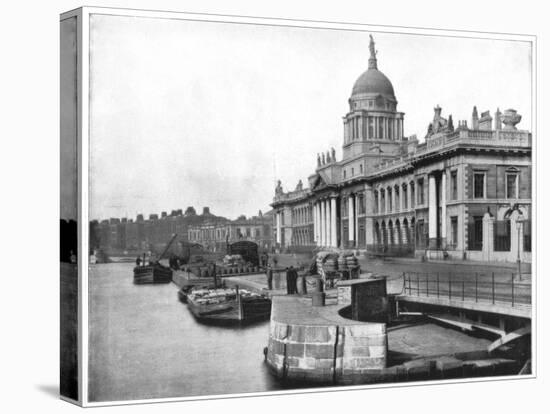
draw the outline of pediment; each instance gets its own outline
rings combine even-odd
[[[312,188],[313,191],[318,190],[320,190],[325,188],[328,186],[326,182],[320,174],[317,174],[317,175],[314,180]]]

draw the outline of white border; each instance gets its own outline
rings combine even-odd
[[[83,7],[61,14],[60,20],[77,16],[78,89],[79,153],[80,158],[79,167],[79,281],[79,394],[80,404],[84,407],[93,407],[183,401],[193,401],[279,395],[284,395],[334,392],[370,389],[481,382],[504,380],[520,380],[537,378],[537,355],[536,350],[538,324],[536,319],[537,309],[537,275],[539,266],[537,259],[537,225],[532,226],[532,238],[534,242],[532,249],[532,263],[536,266],[532,271],[532,308],[534,312],[531,323],[535,328],[532,334],[532,374],[520,377],[510,376],[428,381],[317,388],[239,394],[230,394],[169,398],[145,399],[118,401],[88,402],[88,304],[88,272],[83,270],[89,267],[88,247],[89,197],[89,74],[90,67],[89,42],[89,19],[91,14],[214,22],[225,22],[241,24],[283,26],[315,29],[342,30],[467,38],[476,38],[528,42],[532,47],[532,140],[533,146],[532,161],[536,158],[537,163],[532,163],[532,201],[533,216],[538,224],[538,213],[535,190],[537,181],[536,166],[538,162],[538,154],[536,150],[537,124],[536,112],[537,104],[536,86],[537,78],[537,39],[535,35],[526,34],[520,35],[504,33],[412,27],[292,19],[181,12],[174,12],[97,7]],[[71,403],[76,401],[64,398]]]

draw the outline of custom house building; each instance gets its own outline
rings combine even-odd
[[[347,114],[343,117],[344,131],[341,160],[337,160],[334,149],[318,155],[315,172],[308,177],[308,187],[304,188],[301,179],[294,191],[285,192],[279,180],[272,203],[276,246],[283,251],[340,250],[349,249],[385,255],[404,255],[438,259],[448,258],[487,261],[531,261],[531,213],[532,138],[530,132],[516,128],[522,117],[513,109],[480,112],[474,105],[471,120],[460,120],[455,124],[451,116],[444,118],[440,107],[436,106],[423,143],[419,143],[416,136],[404,136],[404,113],[397,110],[398,102],[391,81],[378,69],[377,52],[371,35],[368,69],[360,75],[353,86]]]

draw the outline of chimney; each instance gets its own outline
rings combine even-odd
[[[481,117],[478,124],[479,124],[479,129],[482,130],[492,130],[492,118],[490,114],[490,111],[486,111],[482,113],[481,112]]]
[[[479,128],[479,119],[478,115],[477,108],[476,106],[473,107],[472,120],[472,129],[474,130],[478,130]]]
[[[188,206],[185,212],[185,216],[192,216],[196,215],[196,211],[193,206]]]
[[[168,212],[165,211],[161,212],[161,216],[162,218],[166,218],[167,217],[167,213]]]
[[[138,214],[136,218],[137,223],[138,222],[142,222],[144,221],[144,217],[143,214]]]
[[[501,113],[498,107],[497,110],[495,114],[495,130],[501,130],[502,128]]]
[[[210,214],[210,210],[209,207],[203,207],[203,213],[201,214],[205,215],[209,215]]]

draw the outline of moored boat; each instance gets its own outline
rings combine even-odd
[[[166,283],[170,283],[172,279],[172,270],[168,267],[164,266],[159,263],[153,263],[155,264],[144,266],[136,266],[134,269],[134,284],[147,284]]]
[[[175,239],[178,234],[173,234],[171,239],[159,257],[155,262],[144,265],[139,264],[133,268],[134,278],[133,280],[135,284],[145,284],[168,283],[172,282],[172,269],[161,264],[160,261]],[[145,263],[145,257],[143,261]]]
[[[263,295],[242,289],[240,291],[237,286],[236,288],[224,289],[225,288],[216,289],[194,288],[187,295],[187,301],[188,307],[197,320],[202,322],[221,323],[243,323],[269,319],[271,312],[271,299]]]

